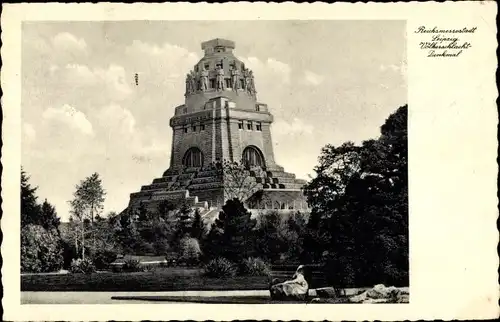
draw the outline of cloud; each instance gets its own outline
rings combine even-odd
[[[288,82],[290,81],[291,67],[285,63],[279,61],[272,58],[268,58],[267,62],[267,66],[272,70],[278,73],[282,74],[285,81]]]
[[[150,156],[155,154],[168,152],[170,146],[166,144],[169,140],[155,130],[147,127],[138,128],[136,120],[131,111],[117,104],[111,104],[99,110],[97,117],[101,129],[105,132],[103,143],[106,144],[106,151],[114,151],[121,154],[124,153],[138,157]]]
[[[136,125],[136,121],[134,117],[130,111],[116,104],[110,104],[100,110],[98,116],[100,123],[100,125],[108,131],[121,136],[134,135],[136,130],[135,125]]]
[[[45,120],[58,122],[66,125],[75,130],[76,130],[85,135],[93,135],[93,129],[92,125],[83,112],[77,110],[73,107],[65,103],[61,108],[54,108],[50,107],[43,112],[42,117]]]
[[[246,58],[240,58],[243,63],[254,72],[255,76],[257,82],[262,82],[266,83],[279,81],[280,83],[284,83],[288,84],[290,82],[291,74],[291,67],[287,64],[283,62],[277,60],[273,58],[269,58],[265,61],[261,61],[261,60],[255,57],[250,57]],[[259,90],[257,87],[257,91]]]
[[[320,85],[323,81],[324,80],[324,76],[320,75],[308,70],[307,70],[305,71],[304,72],[304,78],[303,80],[305,84],[309,85],[316,86]]]
[[[279,120],[272,125],[272,129],[273,135],[278,136],[283,136],[299,134],[306,134],[311,135],[314,129],[313,126],[304,122],[298,118],[294,118],[292,122],[288,122],[283,120]]]
[[[67,32],[61,32],[54,36],[51,40],[52,45],[55,50],[59,51],[68,52],[66,51],[76,52],[87,53],[87,45],[84,39],[78,38],[72,34]]]
[[[96,68],[91,70],[88,66],[80,64],[67,64],[63,70],[55,70],[54,72],[60,72],[60,76],[64,77],[64,82],[74,86],[90,86],[102,93],[102,90],[105,89],[112,99],[118,100],[123,99],[132,92],[130,85],[126,81],[125,69],[121,66],[114,64],[109,65],[107,68]]]
[[[406,76],[407,70],[407,65],[406,61],[404,61],[399,64],[390,64],[386,65],[384,64],[380,65],[380,71],[384,72],[388,72],[386,71],[397,73],[403,75],[401,76]]]
[[[26,141],[26,142],[30,143],[34,141],[36,137],[36,132],[32,124],[25,122],[24,122],[22,126],[23,132],[23,137]]]
[[[182,84],[184,75],[198,62],[200,58],[197,54],[177,45],[166,43],[160,45],[152,43],[149,43],[134,39],[133,43],[125,48],[125,53],[133,64],[136,73],[142,74],[143,78],[157,84],[173,84],[177,85]]]

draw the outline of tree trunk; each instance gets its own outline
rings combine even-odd
[[[82,260],[85,260],[85,238],[84,229],[85,231],[84,226],[84,221],[82,217]]]
[[[94,212],[93,203],[91,203],[91,222],[92,240],[92,249],[95,254],[95,240],[94,223]]]
[[[75,231],[74,236],[75,244],[76,254],[78,257],[78,233],[79,232]]]

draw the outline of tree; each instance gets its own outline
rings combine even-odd
[[[199,243],[197,239],[189,237],[184,237],[180,242],[180,257],[187,265],[197,264],[199,260],[201,255],[201,251]]]
[[[91,235],[92,245],[92,250],[95,250],[95,240],[94,221],[96,216],[101,214],[103,207],[105,192],[102,187],[102,183],[97,172],[86,178],[77,185],[73,200],[69,202],[72,208],[71,213],[72,217],[80,223],[82,252],[82,259],[85,259],[86,220],[90,221],[88,231]]]
[[[179,220],[178,223],[177,239],[179,240],[183,238],[190,233],[190,232],[192,228],[192,223],[194,215],[193,209],[188,205],[186,204],[182,204],[177,212],[177,216]]]
[[[37,202],[37,197],[35,193],[39,187],[33,187],[29,182],[30,177],[21,167],[21,226],[24,227],[30,224],[38,224],[41,210]]]
[[[250,169],[241,162],[231,162],[226,160],[215,166],[218,170],[218,175],[220,179],[224,184],[224,192],[227,200],[236,199],[244,202],[254,193],[263,187],[257,182],[255,178],[250,175]]]
[[[194,218],[192,223],[191,232],[191,237],[195,238],[195,239],[199,240],[202,238],[204,231],[204,224],[199,210],[197,208],[195,211]]]
[[[30,224],[23,227],[21,231],[21,271],[26,272],[51,272],[59,270],[63,266],[62,246],[60,238],[56,230],[47,230],[39,225]]]
[[[326,263],[328,277],[338,285],[371,284],[379,283],[396,284],[408,284],[408,242],[407,119],[407,106],[403,106],[390,116],[381,128],[381,134],[378,139],[365,141],[360,147],[349,142],[337,147],[329,145],[324,148],[319,159],[319,164],[315,169],[317,176],[305,186],[305,192],[312,210],[304,243],[305,254],[312,255],[313,260],[320,260]]]
[[[38,187],[33,187],[29,182],[29,175],[21,168],[21,267],[23,271],[36,272],[48,272],[60,269],[63,263],[62,250],[62,246],[59,229],[60,220],[57,216],[55,209],[46,199],[41,206],[37,201],[36,191]]]
[[[53,229],[57,231],[59,233],[60,218],[57,215],[57,213],[54,206],[52,205],[45,199],[42,205],[41,206],[41,210],[40,223],[42,227],[48,230],[52,230]]]
[[[282,217],[276,212],[271,212],[266,214],[262,214],[259,216],[260,220],[259,224],[256,228],[254,233],[255,239],[255,244],[257,252],[260,256],[272,262],[275,262],[279,260],[286,249],[286,245],[282,235]]]
[[[138,247],[141,237],[139,231],[137,222],[136,217],[131,209],[128,209],[112,219],[116,239],[125,252],[134,252]]]
[[[291,213],[288,217],[283,219],[281,224],[280,233],[281,238],[284,242],[285,248],[284,260],[292,262],[300,261],[301,257],[303,253],[303,241],[306,231],[306,226],[308,218],[306,214],[296,211],[298,212]]]
[[[244,206],[242,202],[237,199],[233,199],[227,201],[215,222],[212,226],[212,229],[207,239],[213,243],[212,246],[220,247],[220,249],[214,251],[214,249],[209,250],[212,254],[217,253],[228,259],[236,262],[244,258],[250,257],[254,253],[253,237],[253,229],[257,222],[251,218],[251,214]]]

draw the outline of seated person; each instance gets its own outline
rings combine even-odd
[[[300,265],[297,269],[292,279],[281,283],[275,280],[271,284],[270,290],[271,298],[275,300],[305,300],[308,294],[309,286],[304,276],[305,270],[303,265]]]

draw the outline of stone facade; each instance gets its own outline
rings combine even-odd
[[[258,171],[249,171],[249,174],[258,185],[259,191],[248,199],[247,206],[259,209],[308,209],[301,188],[305,182],[286,172],[275,161],[271,135],[271,125],[274,119],[267,105],[257,101],[253,72],[233,55],[234,42],[222,39],[214,39],[201,44],[205,55],[186,76],[185,103],[175,108],[174,116],[169,120],[172,131],[172,143],[170,165],[161,178],[154,179],[152,184],[143,186],[139,192],[131,194],[129,207],[135,207],[143,202],[153,209],[160,200],[168,200],[172,202],[188,202],[195,207],[206,209],[220,208],[228,198],[224,190],[224,177],[219,175],[214,165],[224,161],[242,162],[250,169],[258,169]],[[273,200],[267,203],[258,199]]]

